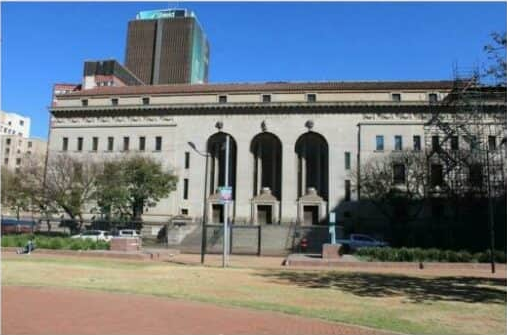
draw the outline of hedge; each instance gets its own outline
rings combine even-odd
[[[357,255],[369,261],[409,262],[475,262],[486,263],[490,262],[490,250],[473,254],[465,250],[458,251],[446,250],[442,250],[433,248],[429,249],[413,248],[395,248],[385,247],[383,248],[375,247],[369,248],[360,248],[354,253]],[[506,253],[498,250],[496,250],[494,254],[496,263],[506,263]]]
[[[27,234],[22,235],[10,235],[2,236],[1,243],[1,247],[24,247],[30,238],[34,238],[35,247],[45,249],[82,250],[109,250],[109,242],[101,241],[94,241],[90,239],[74,239],[67,237],[60,237],[34,236]]]

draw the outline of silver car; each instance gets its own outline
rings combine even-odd
[[[109,233],[110,232],[99,230],[89,230],[81,233],[77,235],[72,236],[72,238],[77,239],[90,239],[96,241],[104,241],[108,242],[110,241],[112,237]]]

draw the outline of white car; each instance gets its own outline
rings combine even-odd
[[[108,242],[110,241],[112,237],[109,233],[110,232],[99,230],[87,230],[89,231],[85,231],[80,234],[72,236],[72,238],[77,239],[91,239],[95,241],[104,241]]]
[[[140,237],[140,235],[136,230],[132,229],[121,229],[123,230],[119,230],[118,235],[120,237]]]

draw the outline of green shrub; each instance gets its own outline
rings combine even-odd
[[[39,235],[36,235],[34,239],[35,247],[39,249],[86,250],[109,250],[109,242],[100,241],[96,242],[88,239],[83,240],[81,239],[74,239],[67,237],[55,237]],[[1,241],[1,247],[16,247],[20,248],[25,246],[30,238],[34,237],[29,234],[23,234],[21,235],[10,235],[2,236]]]

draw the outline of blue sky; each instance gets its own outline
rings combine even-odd
[[[210,41],[210,82],[359,80],[384,80],[451,79],[453,61],[465,67],[486,60],[481,47],[490,41],[489,34],[493,31],[504,31],[506,23],[506,3],[494,3],[205,3],[179,2],[177,6],[189,8],[195,11]],[[80,82],[83,69],[83,61],[89,59],[115,58],[123,62],[127,23],[140,10],[167,8],[168,3],[133,2],[123,3],[1,3],[1,71],[1,106],[3,110],[24,114],[32,118],[32,136],[47,138],[49,104],[53,82]],[[173,8],[177,3],[169,3]]]

